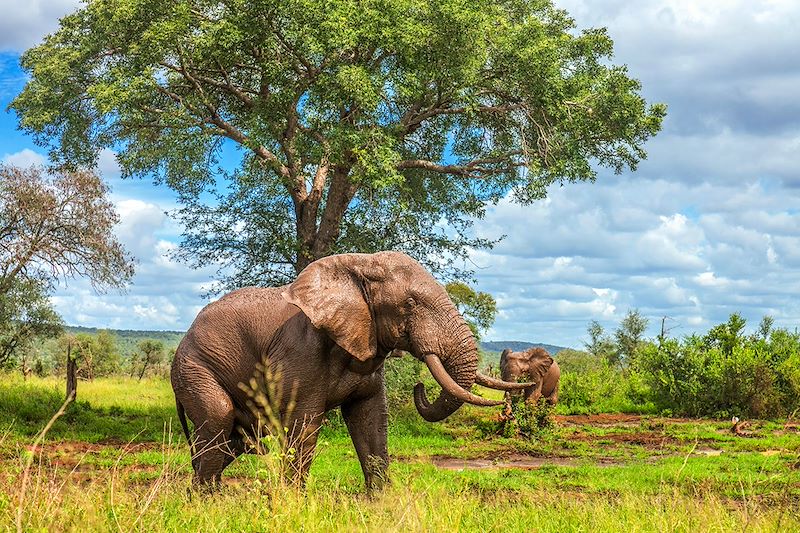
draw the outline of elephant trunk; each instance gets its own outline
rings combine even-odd
[[[454,342],[450,345],[450,349],[440,350],[436,353],[425,351],[422,358],[437,381],[442,387],[441,393],[433,403],[429,402],[423,383],[417,383],[414,389],[414,399],[417,410],[424,419],[431,422],[440,421],[453,413],[465,402],[481,405],[496,405],[503,403],[484,399],[469,392],[476,379],[478,356],[477,347],[471,331],[462,318],[458,316]]]

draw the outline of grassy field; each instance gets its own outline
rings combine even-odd
[[[246,531],[716,531],[788,531],[800,529],[800,427],[791,421],[752,421],[745,436],[732,435],[729,422],[615,414],[555,416],[554,425],[530,440],[502,438],[495,434],[497,411],[463,408],[445,423],[428,424],[412,411],[393,413],[389,438],[392,484],[375,496],[365,496],[360,468],[347,433],[335,417],[323,429],[306,492],[281,485],[276,456],[241,457],[225,473],[225,488],[210,496],[188,490],[191,473],[188,450],[176,422],[171,390],[167,381],[99,380],[79,383],[79,401],[52,425],[41,447],[33,447],[37,435],[60,406],[64,387],[60,381],[35,379],[24,383],[17,376],[0,376],[0,527],[7,529],[41,530]]]

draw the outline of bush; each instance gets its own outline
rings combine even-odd
[[[597,365],[585,366],[583,371],[563,371],[561,376],[558,411],[565,414],[581,414],[605,412],[650,413],[654,410],[649,388],[644,377],[631,369],[623,370],[611,366],[603,360],[597,359]]]
[[[764,418],[788,415],[800,407],[800,335],[781,329],[773,330],[767,338],[742,335],[743,321],[739,315],[732,315],[728,323],[713,327],[706,336],[692,335],[681,340],[666,339],[659,344],[645,346],[637,358],[637,368],[649,385],[656,405],[661,409],[684,415],[726,417],[733,415]]]
[[[537,404],[532,404],[525,401],[522,396],[514,396],[511,402],[511,417],[502,422],[502,435],[508,437],[520,436],[527,439],[532,439],[540,436],[549,430],[553,427],[552,412],[553,409],[545,398],[540,398]]]

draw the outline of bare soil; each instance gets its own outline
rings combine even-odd
[[[431,462],[437,467],[448,470],[455,470],[474,469],[478,470],[491,469],[506,469],[510,468],[524,470],[532,470],[547,466],[577,466],[581,462],[575,458],[553,456],[549,457],[520,454],[512,454],[489,458],[476,458],[468,459],[445,456],[431,456]],[[609,458],[604,458],[598,461],[592,461],[598,466],[611,466],[619,462]]]

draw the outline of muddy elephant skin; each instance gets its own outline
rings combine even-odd
[[[399,252],[382,252],[374,254],[342,254],[314,261],[289,285],[273,288],[250,287],[237,290],[206,306],[198,315],[177,349],[172,367],[171,378],[180,421],[191,444],[195,484],[218,485],[223,470],[240,454],[253,451],[249,443],[265,429],[242,384],[248,384],[259,373],[277,377],[270,400],[275,402],[290,445],[296,449],[286,473],[294,482],[304,483],[325,411],[340,407],[361,464],[368,490],[381,484],[387,478],[387,407],[383,369],[384,360],[393,349],[402,350],[425,362],[442,389],[435,401],[429,401],[421,382],[413,389],[416,408],[427,421],[443,420],[465,402],[480,405],[498,405],[469,391],[476,379],[502,389],[502,383],[477,373],[478,351],[473,335],[442,287],[418,262]],[[189,434],[187,418],[194,424],[193,435]]]
[[[526,401],[532,403],[537,403],[540,397],[544,397],[553,406],[557,404],[560,378],[560,370],[558,365],[545,349],[537,347],[521,352],[513,352],[509,349],[504,350],[501,355],[500,365],[502,380],[507,381],[514,381],[521,380],[534,382],[535,385],[525,388],[523,393]]]

